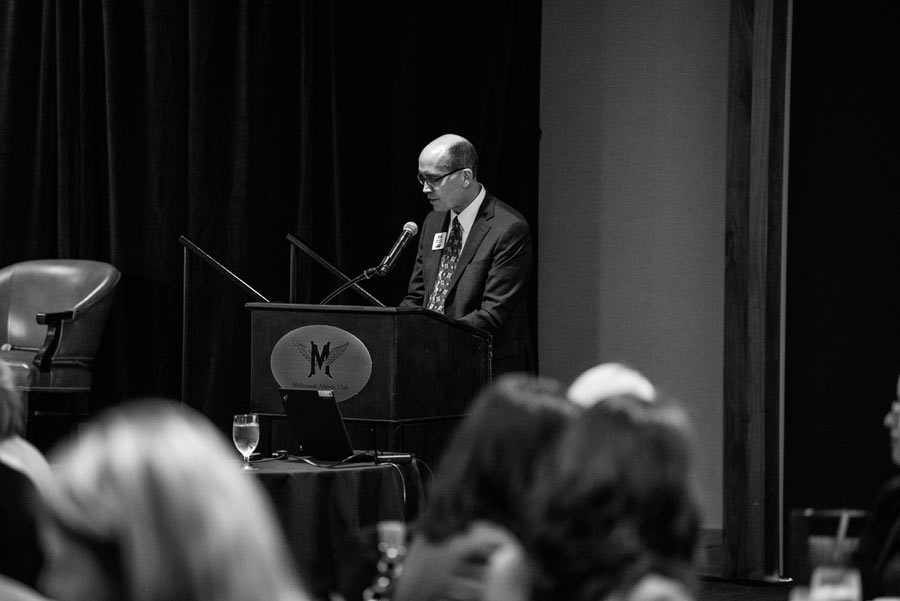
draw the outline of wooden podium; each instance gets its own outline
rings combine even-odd
[[[491,334],[425,309],[264,303],[247,303],[251,316],[251,404],[253,411],[263,414],[284,415],[278,388],[333,388],[355,448],[412,452],[432,465],[457,421],[463,417],[471,400],[491,379]],[[272,425],[273,446],[292,442],[285,425]]]

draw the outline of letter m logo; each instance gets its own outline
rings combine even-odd
[[[294,342],[295,346],[303,357],[309,361],[310,370],[307,377],[313,377],[318,370],[328,377],[332,378],[330,367],[343,353],[349,345],[349,342],[343,344],[336,347],[332,350],[330,341],[325,343],[320,350],[315,340],[310,342],[311,351],[305,345]]]

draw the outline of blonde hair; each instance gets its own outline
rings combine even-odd
[[[285,601],[306,598],[296,579],[283,538],[266,497],[252,476],[242,473],[227,440],[200,414],[163,400],[146,400],[113,407],[51,455],[59,484],[49,499],[49,510],[62,531],[117,551],[117,580],[121,583],[123,596],[133,601],[200,600],[233,601]]]

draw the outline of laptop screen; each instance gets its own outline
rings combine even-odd
[[[352,456],[354,452],[336,400],[331,390],[280,389],[283,407],[295,439],[300,447],[300,454],[323,460],[340,461]]]

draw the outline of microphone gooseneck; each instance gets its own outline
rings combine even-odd
[[[369,279],[375,275],[384,276],[393,268],[399,256],[409,242],[418,232],[418,226],[413,222],[407,222],[403,227],[403,231],[389,252],[377,267],[371,267],[365,270],[359,275],[342,285],[326,297],[320,304],[325,305],[343,291],[364,279]]]

